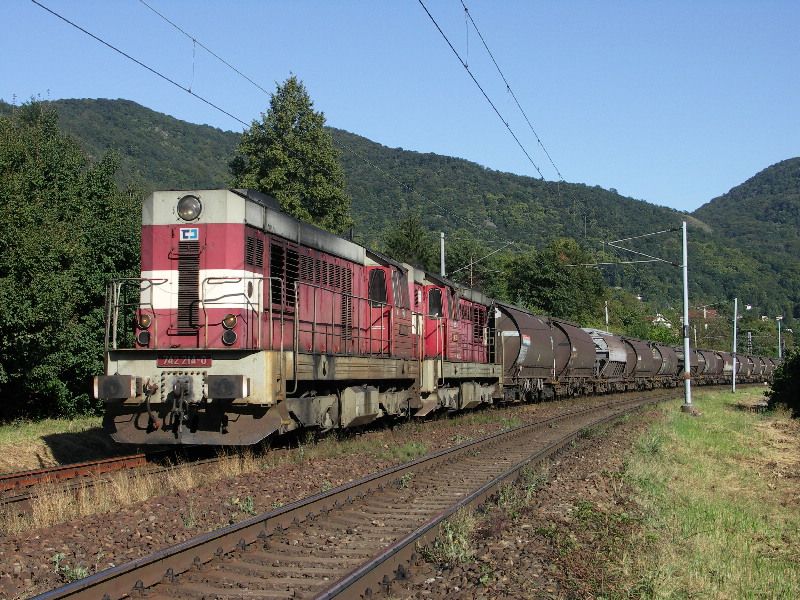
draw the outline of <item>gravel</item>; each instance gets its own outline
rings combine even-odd
[[[413,442],[422,443],[430,452],[496,431],[516,420],[526,421],[562,412],[569,403],[557,402],[490,410],[475,415],[376,429],[359,434],[356,454],[343,454],[332,457],[309,457],[297,448],[271,451],[284,462],[266,470],[220,481],[213,485],[156,498],[106,514],[95,515],[17,536],[0,536],[0,598],[26,598],[61,585],[86,568],[90,574],[145,555],[203,533],[355,479],[397,463],[388,457],[391,449]],[[600,477],[587,477],[603,470],[607,455],[619,458],[624,453],[631,427],[628,423],[617,431],[622,437],[609,447],[607,442],[620,436],[616,434],[584,442],[592,449],[556,463],[552,472],[558,473],[536,499],[537,508],[528,522],[513,525],[514,535],[499,532],[482,538],[475,564],[444,570],[430,564],[416,569],[420,574],[400,597],[440,597],[445,594],[460,597],[531,597],[519,590],[536,590],[544,594],[560,594],[565,588],[563,572],[554,571],[547,558],[553,544],[535,532],[542,523],[569,522],[569,510],[575,497],[591,497],[608,493]],[[479,583],[487,580],[487,564],[492,571],[492,583],[488,586]]]

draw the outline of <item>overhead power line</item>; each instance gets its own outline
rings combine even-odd
[[[351,154],[367,165],[381,172],[383,176],[396,184],[409,194],[416,195],[439,210],[472,228],[480,231],[481,227],[470,220],[449,211],[441,205],[415,189],[346,145],[338,142],[334,138],[334,143],[341,149]],[[143,5],[156,14],[193,42],[240,76],[263,93],[269,97],[271,93],[228,61],[211,50],[193,35],[189,33],[179,25],[154,8],[144,0],[139,0]],[[507,240],[493,240],[489,243],[503,243]],[[516,242],[510,242],[505,245],[516,245]]]
[[[37,0],[30,0],[36,5],[80,31],[85,34],[149,71],[155,75],[186,92],[220,112],[242,124],[244,126],[248,128],[249,124],[212,102],[196,93],[167,76],[127,53],[53,10],[44,5]]]
[[[439,25],[422,0],[418,1],[434,25],[446,42],[458,60],[467,72],[486,100],[500,119],[530,163],[536,170],[539,174],[540,178],[544,180],[542,172],[518,137],[514,132],[508,122],[502,115],[494,103],[485,91],[475,76],[470,69],[467,63],[455,48]]]
[[[534,136],[553,167],[560,181],[563,181],[563,177],[533,126],[531,122],[517,98],[509,83],[500,67],[472,16],[463,0],[460,0],[466,15],[479,37],[486,51],[490,57],[513,99],[524,118]]]
[[[36,5],[88,36],[116,52],[155,75],[205,103],[221,113],[236,121],[245,127],[250,126],[247,122],[181,84],[140,60],[110,43],[36,0],[30,0]],[[418,196],[447,215],[449,211],[441,205],[402,181],[347,146],[334,140],[340,148],[350,153],[369,166],[378,170],[388,179],[400,186],[405,191]],[[194,42],[268,96],[271,94],[260,85],[248,77],[240,70],[211,50],[176,24],[159,13],[146,3],[142,1],[145,6],[158,14],[183,34],[188,36]],[[478,230],[482,229],[466,217],[450,213],[450,216],[463,223]],[[518,244],[515,242],[509,242],[505,246]],[[493,243],[501,243],[507,240],[498,240]]]
[[[138,0],[142,4],[188,38],[194,43],[199,46],[211,55],[263,92],[269,95],[269,92],[251,78],[243,73],[233,65],[224,59],[198,40],[196,37],[190,34],[144,0]]]

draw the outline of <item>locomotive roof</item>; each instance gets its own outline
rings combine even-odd
[[[433,273],[425,272],[418,268],[403,264],[382,253],[362,246],[314,226],[298,220],[282,211],[278,201],[274,198],[257,190],[247,189],[229,189],[234,193],[269,210],[274,211],[286,216],[299,225],[300,231],[299,242],[316,248],[364,264],[364,257],[368,257],[380,263],[394,266],[407,272],[413,270],[415,275],[422,272],[424,277],[437,283],[457,289],[461,296],[478,303],[489,305],[493,301],[480,292],[463,286],[451,280]],[[348,250],[355,250],[360,256],[356,259],[346,255]],[[295,239],[275,229],[274,232],[290,239]]]
[[[275,198],[256,190],[248,189],[208,189],[204,190],[163,190],[154,192],[143,202],[143,217],[145,222],[173,222],[177,217],[174,211],[176,199],[184,195],[194,195],[200,198],[205,206],[198,222],[208,219],[212,222],[243,223],[302,245],[363,265],[366,261],[366,251],[363,247],[322,229],[299,220],[281,210],[279,203]]]

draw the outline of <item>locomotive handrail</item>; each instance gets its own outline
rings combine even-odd
[[[332,348],[338,335],[341,343],[339,353],[347,355],[376,355],[395,356],[396,350],[392,334],[397,318],[396,311],[408,311],[410,321],[413,322],[414,315],[422,315],[407,307],[399,307],[389,303],[375,300],[305,281],[298,281],[296,285],[313,289],[311,298],[313,305],[310,316],[306,322],[312,336],[312,348],[315,348],[320,336],[324,336],[326,348]],[[351,317],[355,316],[356,322],[349,325],[344,322],[337,324],[335,316],[335,302],[330,303],[330,319],[328,323],[319,323],[318,297],[317,290],[328,293],[341,299],[343,308],[347,302]],[[362,311],[358,309],[367,305],[381,309],[380,328],[370,319],[368,324],[362,323]],[[375,329],[381,329],[380,335],[375,336]],[[417,352],[417,348],[411,345],[412,354]],[[299,330],[299,317],[297,317],[296,331]],[[295,296],[299,298],[300,290],[298,289]],[[325,332],[317,331],[322,328]]]
[[[208,335],[208,313],[206,309],[207,304],[213,304],[218,301],[225,299],[239,297],[245,298],[241,305],[246,307],[252,314],[256,315],[256,344],[249,343],[249,348],[261,348],[262,336],[262,329],[260,321],[261,309],[261,302],[264,278],[263,276],[253,276],[251,277],[208,277],[204,279],[201,286],[202,294],[199,303],[203,311],[204,315],[205,348],[209,348]],[[221,295],[210,299],[206,297],[206,285],[221,285],[227,283],[239,283],[244,281],[248,281],[258,282],[259,288],[256,292],[257,302],[254,304],[246,292],[242,291]]]
[[[286,394],[293,394],[297,391],[299,383],[297,375],[297,359],[299,351],[299,304],[300,292],[298,282],[293,282],[295,302],[293,321],[293,353],[292,358],[294,389],[291,391],[285,388]],[[281,352],[283,349],[283,326],[281,329]],[[280,353],[283,357],[283,352]]]
[[[109,281],[106,296],[106,332],[104,346],[104,350],[118,349],[118,339],[119,313],[121,306],[148,307],[153,316],[154,338],[157,344],[158,321],[152,301],[144,304],[141,300],[141,293],[151,288],[168,282],[168,278],[119,278]],[[126,304],[120,304],[123,285],[135,283],[139,283],[139,302]]]
[[[444,316],[437,317],[437,342],[440,346],[438,350],[439,362],[439,379],[436,386],[443,386],[445,381],[444,370],[445,348],[446,341],[445,338],[445,329]]]

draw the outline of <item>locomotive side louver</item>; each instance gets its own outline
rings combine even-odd
[[[178,268],[178,329],[187,330],[195,329],[198,325],[199,283],[199,241],[180,241],[179,245]]]
[[[246,260],[246,264],[258,268],[263,268],[263,260],[264,240],[248,236],[246,239],[245,254]]]

